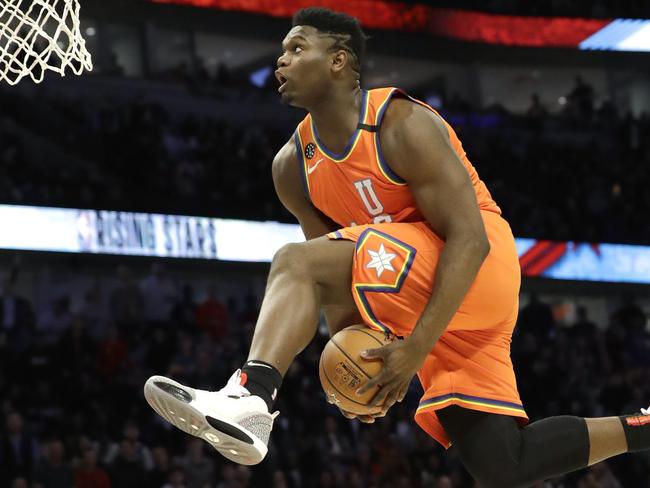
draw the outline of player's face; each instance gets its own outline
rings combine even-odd
[[[330,69],[332,54],[330,47],[333,41],[328,37],[319,35],[318,31],[310,26],[295,26],[287,35],[282,43],[283,54],[278,58],[276,76],[280,84],[278,91],[283,102],[296,107],[306,108],[325,94],[330,83]]]

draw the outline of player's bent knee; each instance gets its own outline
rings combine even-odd
[[[271,272],[273,273],[284,272],[290,272],[298,274],[302,274],[308,271],[309,267],[308,258],[304,248],[305,247],[304,243],[290,243],[281,247],[274,256],[272,263]]]

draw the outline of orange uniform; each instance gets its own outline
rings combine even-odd
[[[344,228],[327,235],[331,239],[348,239],[356,242],[356,251],[353,259],[352,292],[359,311],[368,326],[382,330],[389,330],[399,336],[409,336],[431,295],[436,267],[444,242],[431,228],[419,210],[405,181],[392,171],[383,156],[379,142],[379,127],[392,96],[408,96],[394,87],[363,91],[362,105],[358,127],[342,154],[334,154],[323,145],[309,114],[299,125],[294,136],[305,191],[313,205]],[[486,187],[469,161],[454,130],[445,122],[452,147],[466,168],[475,190],[491,249],[459,309],[417,374],[425,391],[416,414],[418,424],[445,447],[450,445],[449,439],[434,411],[453,404],[472,409],[514,416],[524,423],[528,420],[520,400],[510,356],[510,342],[517,316],[520,269],[512,232]],[[431,107],[414,99],[410,99],[436,113]]]

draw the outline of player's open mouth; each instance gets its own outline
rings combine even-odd
[[[288,80],[278,69],[275,73],[276,78],[280,84],[278,91],[281,92],[285,86]]]

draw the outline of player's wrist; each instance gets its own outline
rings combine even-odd
[[[429,344],[430,341],[416,333],[417,327],[412,334],[405,340],[406,344],[409,349],[415,356],[420,357],[423,361],[433,347],[433,344]]]

